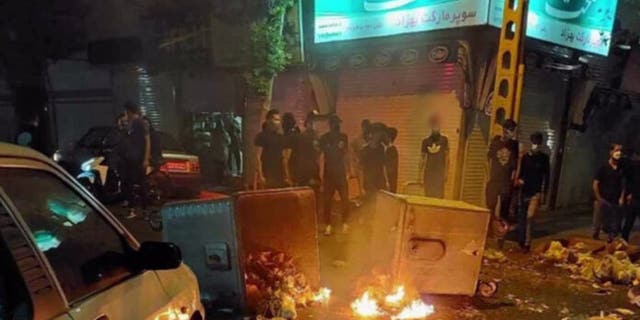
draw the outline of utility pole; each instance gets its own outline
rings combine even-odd
[[[497,68],[492,105],[490,138],[502,132],[500,126],[504,120],[511,119],[517,122],[519,121],[525,66],[523,61],[524,51],[524,42],[526,35],[526,20],[529,0],[505,0],[497,61]]]

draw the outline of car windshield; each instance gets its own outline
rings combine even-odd
[[[184,148],[182,147],[178,141],[169,134],[164,132],[158,132],[158,138],[160,139],[161,147],[162,145],[162,150],[184,152]]]
[[[41,170],[17,168],[0,168],[0,189],[5,192],[26,224],[36,246],[45,255],[69,300],[74,301],[113,285],[131,274],[128,259],[131,248],[127,243],[126,238],[90,203],[86,201],[79,191],[67,184],[58,176]]]
[[[94,148],[98,148],[102,147],[106,137],[114,131],[116,131],[115,128],[107,127],[99,127],[97,128],[92,128],[80,139],[79,144],[81,147]]]

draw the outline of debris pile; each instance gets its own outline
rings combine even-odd
[[[579,243],[570,247],[565,247],[559,241],[554,241],[542,255],[544,260],[555,263],[556,266],[566,269],[577,275],[581,279],[603,283],[609,282],[626,285],[640,282],[640,265],[633,264],[626,252],[627,247],[626,243],[619,241],[611,245],[605,253],[598,255],[586,249],[583,243]]]
[[[278,252],[262,252],[255,255],[250,254],[246,259],[245,268],[245,280],[248,299],[256,306],[261,319],[297,319],[297,307],[307,307],[313,304],[327,303],[331,293],[330,289],[323,288],[316,292],[313,291],[304,275],[298,271],[294,264],[294,259]]]
[[[484,252],[484,256],[485,261],[495,262],[502,263],[507,261],[507,257],[505,256],[503,252],[492,249],[491,248],[487,248]]]

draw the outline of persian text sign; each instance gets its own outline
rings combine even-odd
[[[527,36],[580,50],[608,56],[611,39],[611,34],[616,12],[617,0],[530,0],[527,27]],[[490,12],[490,24],[497,27],[501,27],[505,0],[492,0]]]
[[[486,24],[488,20],[488,14],[489,0],[315,0],[315,42],[317,43],[394,35],[399,34]]]

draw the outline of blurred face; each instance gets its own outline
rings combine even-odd
[[[610,154],[611,158],[615,160],[620,160],[622,157],[622,146],[620,145],[616,145],[613,149]]]
[[[269,121],[269,124],[272,130],[277,132],[282,130],[282,125],[281,116],[278,114],[274,114]]]
[[[515,139],[516,135],[516,129],[513,130],[503,129],[503,134],[505,138],[510,139]]]

